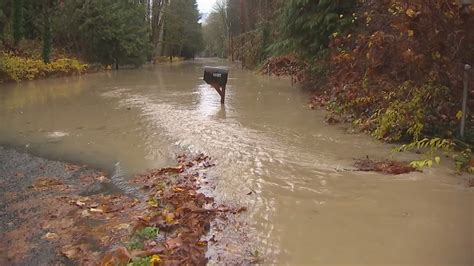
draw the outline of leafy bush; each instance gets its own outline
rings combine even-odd
[[[439,164],[441,160],[441,157],[437,156],[437,152],[441,151],[447,155],[453,152],[455,145],[451,140],[438,138],[429,139],[427,138],[423,138],[425,139],[413,141],[413,143],[405,144],[394,150],[398,152],[411,151],[415,150],[419,152],[423,150],[427,151],[424,154],[425,158],[420,160],[411,161],[410,165],[415,168],[419,168],[430,167],[434,164]]]
[[[234,57],[242,61],[242,65],[247,68],[252,69],[256,67],[261,61],[263,57],[265,47],[264,46],[263,36],[261,31],[257,30],[241,34],[234,38]]]
[[[269,49],[275,54],[297,53],[309,57],[314,57],[319,56],[327,49],[330,42],[330,36],[339,34],[354,25],[355,20],[353,13],[358,2],[353,0],[340,1],[320,0],[314,1],[300,0],[285,1],[285,6],[280,18],[280,29],[281,35],[278,41],[271,45]]]
[[[425,84],[419,87],[414,86],[410,83],[406,82],[391,92],[384,93],[384,99],[385,105],[379,105],[380,108],[368,121],[374,123],[374,128],[371,134],[379,139],[383,139],[387,141],[397,141],[404,137],[417,140],[422,136],[431,133],[425,131],[434,123],[447,127],[447,120],[438,119],[439,111],[443,104],[438,100],[443,99],[449,99],[449,91],[446,87],[435,84]],[[357,106],[362,105],[358,98],[350,104]],[[370,101],[370,104],[375,105],[375,101]],[[430,131],[434,130],[431,126]]]
[[[465,27],[474,23],[474,9],[462,11],[455,1],[397,0],[378,1],[370,0],[364,2],[353,15],[355,27],[353,31],[332,35],[329,47],[329,69],[328,82],[314,100],[320,99],[322,94],[339,111],[376,137],[388,141],[397,141],[401,139],[406,141],[417,140],[426,137],[452,138],[459,123],[457,116],[461,107],[463,62],[472,62],[474,58],[474,32]],[[468,115],[468,128],[472,126],[473,116],[471,111]]]
[[[40,59],[26,58],[20,57],[10,53],[0,53],[0,82],[30,80],[56,75],[62,75],[81,74],[85,72],[88,66],[79,62],[77,59],[63,58],[55,60],[50,63],[46,64]]]

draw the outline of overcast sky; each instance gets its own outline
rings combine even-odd
[[[217,0],[197,0],[198,5],[200,13],[207,14],[211,11],[213,6],[216,1]]]

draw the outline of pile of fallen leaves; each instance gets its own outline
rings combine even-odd
[[[368,171],[379,172],[387,174],[397,175],[402,174],[418,171],[408,163],[390,160],[376,161],[367,158],[365,159],[360,159],[355,161],[354,165],[358,171]]]
[[[12,193],[5,198],[17,203],[9,205],[7,211],[19,213],[22,222],[2,236],[7,244],[4,248],[8,255],[8,261],[15,263],[22,263],[25,257],[37,251],[44,252],[42,242],[47,242],[51,253],[56,253],[50,262],[61,263],[77,263],[83,265],[203,265],[207,263],[206,253],[208,246],[206,235],[210,229],[210,223],[217,217],[240,213],[244,208],[234,209],[223,206],[216,206],[212,198],[198,192],[202,184],[207,184],[206,177],[202,170],[213,166],[209,157],[200,154],[196,156],[178,156],[178,166],[154,170],[135,176],[131,182],[143,189],[144,198],[121,194],[108,194],[102,189],[88,189],[111,185],[109,179],[101,172],[79,176],[80,166],[67,165],[66,169],[76,178],[68,179],[58,177],[38,176],[23,196]]]
[[[119,248],[106,255],[102,260],[102,265],[117,265],[130,263],[134,265],[143,265],[139,263],[147,263],[147,265],[203,265],[207,263],[206,253],[208,242],[202,239],[209,231],[211,222],[215,217],[217,213],[228,212],[239,212],[244,209],[233,210],[223,207],[213,208],[213,199],[198,192],[200,180],[199,174],[195,171],[196,167],[205,168],[213,166],[210,162],[208,157],[201,154],[194,157],[183,156],[178,157],[179,165],[176,167],[154,170],[145,174],[137,175],[133,181],[147,191],[148,197],[146,210],[138,217],[127,245]]]

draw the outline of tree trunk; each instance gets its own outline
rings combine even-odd
[[[43,37],[42,35],[43,43],[43,48],[42,55],[44,63],[50,63],[51,49],[52,44],[51,25],[50,11],[50,7],[49,5],[50,1],[49,0],[44,2],[43,7]]]
[[[152,9],[152,17],[151,22],[153,50],[153,58],[161,55],[162,49],[161,50],[163,37],[164,19],[164,13],[166,8],[169,4],[171,0],[153,0],[152,6],[151,11]]]
[[[14,44],[16,47],[23,36],[23,1],[21,0],[14,0],[13,3],[13,34]]]

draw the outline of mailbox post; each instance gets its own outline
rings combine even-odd
[[[226,86],[228,78],[228,71],[227,69],[212,67],[205,67],[204,72],[204,81],[215,89],[221,97],[221,104],[225,104],[225,100]]]

